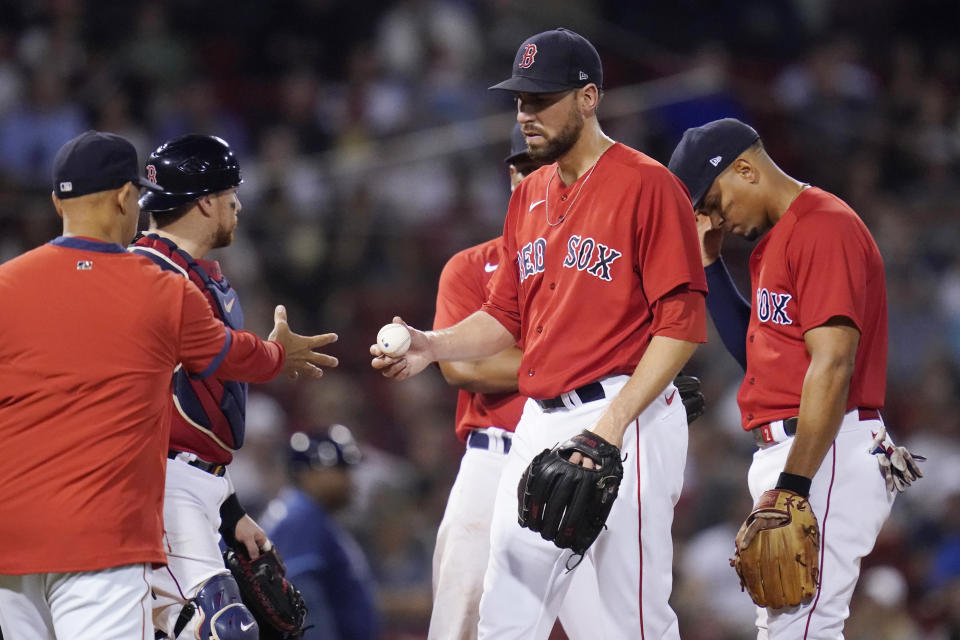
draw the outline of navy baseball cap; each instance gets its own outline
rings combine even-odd
[[[56,154],[53,166],[53,191],[59,199],[67,199],[119,188],[128,182],[150,190],[159,191],[163,188],[140,175],[136,150],[130,142],[120,136],[110,133],[88,130],[64,144]]]
[[[602,88],[602,65],[599,55],[593,45],[582,36],[563,27],[530,36],[519,48],[514,61],[512,77],[488,89],[530,93],[549,93],[582,87],[592,82]]]
[[[328,429],[307,433],[299,431],[292,434],[289,441],[288,458],[289,465],[293,470],[307,469],[319,469],[350,466],[359,462],[362,456],[353,435],[347,427],[341,424],[334,424]]]
[[[669,161],[668,168],[682,181],[689,191],[694,210],[700,207],[703,199],[717,177],[742,153],[756,142],[761,137],[752,127],[736,119],[726,118],[711,122],[699,127],[687,129]]]
[[[512,128],[510,137],[511,145],[510,154],[503,161],[508,164],[513,164],[519,161],[529,159],[529,152],[526,141],[526,137],[522,131],[521,125],[518,123]]]

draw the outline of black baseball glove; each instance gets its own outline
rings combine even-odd
[[[244,548],[230,549],[224,552],[224,560],[237,582],[243,600],[258,622],[261,640],[294,640],[302,637],[304,630],[303,625],[308,610],[300,593],[285,577],[286,568],[275,545],[265,551],[255,560],[251,561]]]
[[[552,449],[546,449],[535,457],[522,475],[518,487],[519,514],[518,521],[521,526],[539,533],[544,539],[553,541],[558,547],[570,549],[581,555],[591,546],[603,528],[618,492],[623,473],[619,449],[595,434],[586,430]],[[568,461],[575,451],[593,460],[596,468],[590,469]]]
[[[703,414],[705,409],[705,399],[701,391],[701,385],[700,381],[697,377],[686,375],[681,372],[674,381],[674,384],[678,390],[686,411],[688,424],[690,424]]]

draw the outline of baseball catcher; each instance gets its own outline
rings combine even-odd
[[[308,610],[299,591],[285,578],[286,568],[276,546],[272,545],[255,560],[251,561],[243,547],[224,551],[224,561],[237,583],[244,602],[253,614],[259,626],[261,640],[294,640],[302,637],[304,630],[303,625]]]
[[[739,575],[742,588],[747,591],[758,606],[776,609],[810,603],[818,587],[820,539],[818,523],[807,499],[791,491],[774,488],[764,493],[738,532],[735,556],[729,561]]]
[[[580,556],[592,545],[603,528],[618,492],[623,473],[619,449],[590,431],[584,432],[551,449],[545,449],[533,459],[523,474],[518,486],[519,525],[541,534],[544,539],[553,541],[557,547],[570,549]],[[570,462],[570,457],[575,451],[594,462],[594,469]]]

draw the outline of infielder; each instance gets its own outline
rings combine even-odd
[[[67,142],[58,152],[53,171],[53,205],[63,220],[63,235],[0,266],[0,334],[0,435],[9,454],[0,469],[0,621],[6,640],[152,640],[150,565],[166,563],[162,534],[162,486],[172,406],[169,399],[170,378],[177,363],[199,379],[215,374],[252,382],[272,380],[281,370],[313,376],[332,359],[312,350],[326,343],[323,336],[306,337],[293,334],[279,316],[269,342],[224,326],[211,313],[201,294],[181,277],[160,272],[151,262],[124,250],[137,231],[140,189],[161,188],[139,176],[136,152],[128,141],[112,134],[89,131]]]
[[[706,334],[704,300],[706,287],[690,205],[681,184],[658,162],[605,136],[595,116],[601,96],[602,72],[599,56],[586,38],[562,28],[531,36],[518,50],[511,79],[493,87],[517,94],[517,113],[532,159],[548,164],[522,181],[511,198],[498,265],[490,284],[489,296],[482,308],[451,328],[426,333],[413,329],[410,349],[403,357],[388,357],[378,345],[371,345],[372,366],[398,381],[416,374],[433,361],[475,360],[520,344],[519,393],[528,397],[502,472],[492,519],[491,550],[480,608],[479,638],[542,640],[550,633],[579,558],[518,525],[518,483],[535,454],[584,431],[618,446],[627,459],[619,492],[606,521],[608,528],[586,552],[599,574],[599,608],[592,619],[596,638],[679,638],[676,617],[668,603],[672,580],[671,516],[681,489],[687,442],[687,420],[672,380]],[[595,463],[576,454],[569,461],[589,468]]]
[[[808,603],[780,609],[758,607],[758,639],[840,639],[863,557],[870,552],[893,503],[895,492],[888,491],[874,455],[892,452],[889,441],[883,445],[881,411],[884,401],[887,351],[887,315],[883,260],[873,239],[858,215],[838,197],[789,177],[768,156],[756,131],[738,120],[723,119],[687,131],[670,159],[670,167],[687,187],[703,228],[702,249],[710,285],[709,308],[725,342],[747,369],[738,396],[743,428],[752,434],[758,446],[748,476],[749,490],[757,503],[784,497],[795,504],[807,497],[820,526],[819,587],[812,586]],[[752,308],[740,298],[719,255],[722,229],[754,240],[766,231],[750,257]],[[737,554],[750,547],[747,523],[737,541]]]
[[[153,573],[155,625],[171,638],[207,638],[214,618],[235,632],[224,640],[259,637],[251,615],[238,600],[237,584],[224,564],[218,544],[221,536],[231,548],[242,546],[253,560],[270,544],[265,533],[244,511],[232,487],[227,469],[235,450],[243,446],[247,384],[217,375],[198,380],[180,368],[173,376],[173,421],[169,444],[164,507],[164,542],[169,563]],[[242,181],[239,164],[227,142],[214,136],[187,134],[162,143],[146,161],[146,176],[164,188],[146,192],[139,201],[142,210],[150,213],[150,229],[130,250],[151,260],[162,269],[189,279],[203,294],[213,314],[233,329],[243,329],[243,313],[237,294],[221,271],[219,263],[204,259],[209,251],[231,245],[241,206],[236,190]]]

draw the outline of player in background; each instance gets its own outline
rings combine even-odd
[[[311,433],[297,432],[290,437],[287,452],[287,467],[294,486],[286,488],[268,506],[262,521],[271,538],[283,550],[288,579],[300,590],[308,609],[303,640],[378,640],[379,622],[372,573],[362,549],[349,533],[339,526],[333,516],[349,504],[353,491],[351,468],[361,460],[361,452],[350,430],[344,425],[337,424]]]
[[[227,469],[235,450],[242,446],[245,432],[246,383],[217,375],[196,379],[181,368],[174,373],[171,401],[173,407],[164,504],[164,533],[168,564],[153,573],[155,626],[172,638],[206,636],[210,620],[224,608],[224,625],[231,616],[246,616],[234,602],[219,595],[236,593],[237,585],[223,561],[218,543],[221,536],[226,544],[256,559],[269,544],[266,534],[243,509],[233,489]],[[221,271],[218,262],[204,259],[209,251],[231,245],[241,206],[236,190],[242,181],[239,164],[227,142],[214,136],[189,134],[166,141],[154,151],[146,162],[146,176],[163,187],[143,193],[140,208],[150,214],[150,229],[130,250],[151,260],[162,269],[186,278],[200,290],[214,315],[232,329],[243,329],[243,311],[237,294]],[[236,637],[256,637],[256,631],[249,629]]]
[[[151,262],[124,249],[137,232],[140,189],[156,190],[161,187],[140,177],[136,151],[127,140],[112,134],[88,131],[67,142],[55,155],[52,202],[63,223],[63,235],[0,266],[0,334],[0,437],[11,454],[0,468],[0,621],[6,640],[152,640],[150,564],[166,564],[162,533],[163,480],[171,419],[170,379],[177,365],[200,379],[214,374],[251,382],[267,382],[280,372],[315,377],[321,366],[336,366],[336,359],[313,351],[331,341],[329,336],[301,336],[291,333],[278,306],[270,342],[225,326],[214,317],[200,292],[181,277],[161,272]]]
[[[428,637],[432,639],[455,638],[466,640],[476,638],[483,578],[489,556],[489,532],[497,486],[526,398],[517,393],[521,350],[515,345],[491,357],[479,360],[438,363],[446,381],[459,389],[456,419],[456,435],[467,446],[438,531],[433,563],[433,588],[434,600]],[[480,309],[486,298],[488,284],[498,266],[502,236],[458,252],[446,264],[440,278],[434,329],[439,330],[453,325]],[[575,574],[558,619],[571,640],[594,637],[596,631],[591,613],[598,610],[596,575],[589,561],[584,561]],[[518,123],[512,128],[510,155],[506,158],[512,193],[523,178],[543,165],[530,157],[521,127]],[[688,382],[676,381],[691,423],[703,410],[703,401],[697,378],[682,376]]]
[[[400,358],[386,356],[377,345],[371,345],[372,367],[399,381],[416,374],[433,361],[471,360],[492,355],[518,343],[522,349],[518,388],[527,398],[499,483],[492,521],[491,550],[480,608],[479,638],[542,640],[550,633],[570,583],[573,555],[518,525],[517,484],[535,454],[586,430],[621,448],[627,458],[622,482],[604,531],[586,553],[597,571],[600,606],[593,616],[594,636],[615,640],[639,637],[679,638],[676,616],[668,604],[672,581],[672,517],[681,490],[687,443],[687,420],[672,380],[706,335],[704,299],[706,287],[689,200],[680,182],[656,161],[605,136],[595,116],[601,96],[602,70],[598,53],[585,38],[562,28],[528,37],[515,55],[512,78],[494,87],[516,94],[518,115],[531,157],[547,165],[520,182],[510,201],[498,264],[512,267],[496,269],[484,307],[447,330],[423,332],[413,329],[410,349]]]
[[[735,119],[722,119],[687,131],[670,159],[670,169],[685,183],[698,216],[702,254],[710,288],[708,307],[726,346],[747,372],[738,393],[743,428],[752,434],[758,447],[748,474],[749,489],[755,501],[768,489],[786,490],[808,498],[821,530],[820,585],[810,604],[776,611],[758,607],[758,638],[782,640],[808,638],[840,639],[863,557],[871,551],[896,495],[888,489],[873,457],[886,451],[874,438],[884,429],[880,413],[884,404],[887,350],[887,314],[883,259],[868,229],[854,211],[838,197],[788,176],[772,161],[755,129]],[[753,307],[739,295],[720,256],[723,231],[759,240],[749,260]]]

